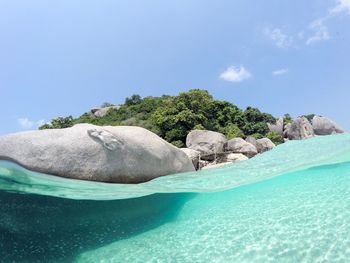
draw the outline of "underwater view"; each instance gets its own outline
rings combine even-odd
[[[302,141],[291,141],[277,147],[271,151],[240,163],[198,172],[185,173],[162,177],[140,184],[113,184],[67,179],[29,171],[10,161],[0,161],[0,262],[234,262],[347,262],[350,257],[350,134],[318,137]]]

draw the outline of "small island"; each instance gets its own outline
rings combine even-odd
[[[74,179],[114,183],[142,183],[158,177],[184,172],[219,167],[224,165],[243,161],[273,149],[276,145],[292,140],[300,140],[322,135],[345,133],[337,124],[326,118],[312,114],[292,119],[288,114],[278,119],[267,113],[262,113],[259,109],[250,107],[244,110],[229,102],[215,100],[206,90],[191,90],[175,96],[149,97],[141,98],[138,94],[126,99],[124,104],[116,106],[110,103],[104,103],[101,108],[95,108],[77,118],[70,117],[59,117],[40,127],[40,130],[14,134],[0,137],[0,159],[12,161],[32,171]]]

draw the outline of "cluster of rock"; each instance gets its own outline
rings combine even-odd
[[[204,130],[193,130],[188,135],[186,141],[187,148],[181,148],[192,161],[196,169],[216,167],[230,163],[246,160],[260,153],[263,153],[274,148],[275,144],[268,138],[256,139],[250,136],[245,139],[239,138],[235,138],[228,140],[223,134],[216,132]],[[311,121],[304,117],[298,117],[290,123],[284,123],[283,118],[278,119],[275,124],[268,124],[269,130],[282,136],[286,140],[300,140],[322,135],[331,135],[345,132],[339,125],[325,117],[318,116],[314,116]]]
[[[304,117],[299,117],[294,120],[290,123],[284,123],[283,118],[281,118],[274,124],[268,124],[270,131],[275,132],[281,135],[286,140],[300,140],[310,138],[315,136],[324,135],[329,135],[341,133],[344,133],[344,130],[337,124],[333,121],[325,117],[315,115],[311,121]]]
[[[223,134],[216,132],[205,130],[193,130],[187,135],[186,142],[187,148],[182,148],[182,149],[192,161],[195,168],[198,169],[215,167],[231,163],[242,161],[269,150],[270,150],[276,146],[270,139],[266,138],[256,140],[255,138],[249,137],[245,140],[241,138],[235,138],[228,140]]]

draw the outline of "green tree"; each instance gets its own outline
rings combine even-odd
[[[135,105],[141,103],[142,99],[140,95],[136,94],[134,94],[129,98],[128,96],[125,100],[125,105],[128,106]]]
[[[278,145],[284,143],[284,141],[283,137],[279,134],[275,132],[270,132],[265,136],[269,139],[275,144]]]
[[[293,120],[292,119],[291,115],[287,113],[288,114],[285,114],[283,118],[284,124],[292,123]]]
[[[229,138],[234,137],[242,137],[251,135],[259,137],[265,136],[269,131],[267,126],[267,122],[274,123],[276,119],[271,115],[263,112],[256,108],[249,107],[244,111],[235,105],[226,101],[216,100],[205,90],[194,89],[187,92],[183,92],[176,96],[147,97],[143,98],[139,95],[135,94],[130,97],[125,99],[125,104],[119,105],[118,109],[110,109],[106,115],[102,117],[95,117],[90,112],[86,113],[75,119],[70,116],[65,118],[62,117],[54,119],[51,122],[40,127],[40,129],[59,128],[69,127],[77,123],[89,123],[97,125],[122,125],[141,126],[156,133],[169,142],[182,147],[185,143],[187,134],[193,129],[202,129],[216,131],[226,134]],[[101,106],[109,106],[110,104],[105,103]]]
[[[315,114],[306,114],[308,115],[303,115],[300,117],[305,117],[307,119],[311,122],[315,115],[316,117],[316,114]]]
[[[74,125],[73,118],[74,117],[71,116],[67,117],[58,117],[52,120],[50,124],[45,124],[38,128],[41,129],[55,129],[66,128],[70,127]]]
[[[231,140],[229,139],[240,137],[244,137],[244,135],[243,133],[237,125],[231,123],[231,124],[228,125],[225,129],[225,134],[227,138],[227,139]]]
[[[101,106],[101,108],[105,108],[115,106],[114,104],[108,102],[104,102]]]
[[[181,141],[185,144],[186,137],[190,130],[197,125],[201,124],[205,128],[207,128],[209,124],[209,120],[208,116],[210,113],[209,109],[213,99],[207,91],[199,90],[191,90],[187,92],[180,93],[179,96],[169,97],[164,100],[162,106],[157,109],[152,116],[152,120],[154,124],[158,129],[161,136],[170,142],[177,141]]]

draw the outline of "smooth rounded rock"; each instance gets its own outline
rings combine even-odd
[[[143,128],[126,126],[97,126],[89,124],[79,124],[70,128],[62,129],[52,129],[17,133],[0,137],[0,159],[12,160],[30,170],[63,177],[84,180],[119,183],[138,183],[147,181],[161,176],[181,172],[193,171],[194,167],[190,160],[183,151],[165,141],[155,134]]]
[[[216,152],[223,152],[224,148],[224,146],[227,141],[226,137],[223,134],[216,132],[205,130],[193,130],[187,135],[186,142],[186,146],[191,149],[196,150],[201,152],[201,154],[212,154]]]
[[[276,147],[276,146],[270,139],[266,138],[261,138],[263,139],[258,139],[257,142],[257,149],[259,153],[263,153],[267,151],[269,151]]]
[[[317,115],[313,117],[312,122],[312,126],[316,135],[329,135],[341,133],[344,133],[344,131],[338,124],[331,120],[325,117],[317,116]]]
[[[310,122],[304,117],[300,117],[296,119],[295,119],[286,131],[287,138],[291,140],[300,140],[310,138],[315,136],[315,134],[312,126]]]
[[[236,153],[241,153],[250,157],[251,157],[257,154],[258,153],[256,147],[252,144],[245,141],[244,139],[240,138],[235,138],[228,141],[225,147],[225,150],[228,151]]]

